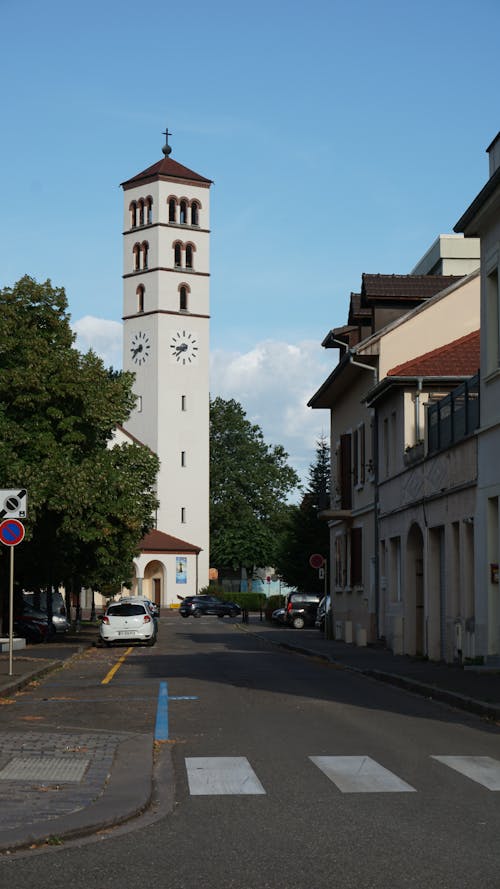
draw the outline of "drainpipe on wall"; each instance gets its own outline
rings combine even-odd
[[[422,392],[423,382],[422,378],[420,376],[417,380],[417,390],[415,396],[414,402],[415,414],[415,445],[419,442],[421,437],[420,432],[421,428],[420,423],[420,396]]]

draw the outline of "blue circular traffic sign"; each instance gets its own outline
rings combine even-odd
[[[25,529],[22,523],[16,519],[6,519],[0,523],[0,541],[6,545],[10,546],[14,546],[20,543],[23,539],[25,535]]]

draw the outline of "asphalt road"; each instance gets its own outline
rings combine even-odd
[[[174,781],[168,806],[122,830],[41,853],[37,850],[0,861],[0,887],[71,889],[138,889],[150,884],[166,889],[332,889],[336,887],[447,889],[500,887],[500,795],[450,766],[458,762],[434,757],[485,757],[500,761],[500,730],[477,718],[355,674],[268,645],[239,624],[208,617],[196,621],[171,615],[161,621],[159,644],[153,648],[91,650],[70,668],[52,675],[22,696],[23,703],[0,709],[0,730],[29,725],[114,732],[155,732],[160,683],[167,683],[168,703],[162,724],[168,736],[161,745],[160,758],[172,759]]]

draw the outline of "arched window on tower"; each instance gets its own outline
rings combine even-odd
[[[182,255],[182,246],[180,242],[176,242],[174,246],[174,263],[175,267],[181,267],[182,261],[181,263]]]
[[[185,260],[186,268],[191,269],[193,268],[193,248],[191,244],[187,244],[185,248]]]
[[[198,226],[199,224],[199,204],[194,200],[191,206],[191,224]]]
[[[145,288],[142,284],[137,287],[136,291],[137,299],[137,311],[142,313],[144,310],[144,306]]]
[[[180,205],[180,223],[182,224],[186,224],[187,222],[187,203],[185,200],[181,200]]]
[[[133,248],[134,266],[134,270],[137,271],[140,269],[140,257],[141,249],[140,244],[136,243]]]
[[[140,199],[138,203],[139,215],[139,225],[142,226],[144,225],[144,203],[143,199]]]
[[[130,227],[132,228],[136,227],[137,223],[137,205],[135,201],[132,201],[129,207],[130,217]]]
[[[148,258],[149,246],[148,242],[143,242],[141,246],[143,257],[143,266],[142,264],[143,269],[147,269],[148,267]]]
[[[185,285],[181,285],[179,289],[179,311],[188,311],[188,298],[189,288]]]
[[[153,200],[151,196],[146,199],[146,224],[150,225],[153,221],[153,210],[152,212]]]
[[[173,198],[168,199],[169,223],[176,223],[176,200]]]

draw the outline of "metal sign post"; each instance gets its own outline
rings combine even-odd
[[[13,676],[13,619],[14,597],[14,546],[21,542],[25,535],[25,529],[23,525],[19,520],[12,518],[0,522],[0,541],[10,547],[10,571],[9,594],[9,676]]]

